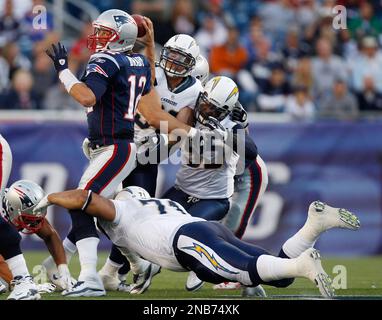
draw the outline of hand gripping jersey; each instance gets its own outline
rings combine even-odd
[[[113,222],[97,219],[101,226],[114,244],[120,247],[123,252],[125,247],[129,252],[136,253],[145,259],[168,269],[175,271],[185,271],[175,257],[173,247],[173,240],[175,235],[179,228],[185,224],[197,221],[206,221],[200,218],[193,217],[187,213],[181,205],[168,199],[133,199],[122,201],[113,200],[116,211],[116,216]]]
[[[88,117],[89,138],[92,143],[103,145],[110,145],[116,143],[118,140],[133,139],[134,133],[134,120],[135,110],[141,96],[149,92],[151,85],[151,75],[149,62],[143,55],[137,54],[125,54],[106,51],[92,54],[88,63],[85,74],[81,80],[92,90],[95,95],[97,100],[95,105],[88,109]]]
[[[190,76],[186,77],[182,83],[172,91],[170,91],[165,73],[163,69],[159,67],[155,67],[156,78],[155,89],[156,89],[161,99],[162,107],[165,111],[176,117],[180,110],[181,110],[185,107],[194,108],[199,94],[203,89],[201,82],[195,78]],[[147,141],[147,137],[155,135],[155,133],[159,131],[149,125],[143,116],[137,113],[135,120],[135,133],[134,140],[138,147]],[[145,148],[140,148],[139,153],[145,150]]]
[[[234,189],[234,178],[239,157],[238,153],[229,146],[226,145],[222,148],[216,148],[211,151],[221,152],[215,164],[213,159],[206,157],[206,153],[210,152],[206,147],[214,143],[206,141],[208,134],[200,151],[192,148],[194,150],[186,150],[187,146],[183,144],[182,151],[182,163],[181,167],[177,173],[175,184],[184,192],[192,196],[202,199],[224,199],[232,196]],[[233,133],[236,129],[241,127],[226,117],[221,123],[224,128],[229,132]],[[192,156],[198,153],[203,154],[202,159],[210,159],[212,163],[207,164],[203,162],[194,164]],[[210,130],[197,123],[196,128],[201,130],[201,134]],[[227,152],[224,154],[230,157],[222,157],[223,148],[230,148],[232,152]]]

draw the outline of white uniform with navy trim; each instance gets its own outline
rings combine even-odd
[[[190,76],[177,87],[174,90],[170,90],[164,70],[160,67],[155,67],[156,81],[157,83],[155,87],[161,100],[162,108],[167,112],[176,117],[176,116],[183,108],[187,107],[194,109],[199,94],[203,89],[201,82],[197,79]],[[141,146],[143,142],[147,141],[147,137],[151,136],[155,136],[156,129],[148,125],[146,119],[141,115],[137,115],[134,127],[134,141],[138,147],[138,153],[145,151],[147,147]]]
[[[132,199],[125,201],[117,200],[113,200],[116,211],[116,216],[113,222],[110,222],[98,219],[101,226],[114,244],[121,248],[122,253],[126,248],[128,252],[133,252],[145,259],[163,267],[175,271],[185,271],[176,259],[173,248],[173,240],[176,233],[180,227],[188,223],[199,221],[205,221],[204,219],[193,217],[187,213],[183,207],[179,204],[167,199],[156,199],[143,200]]]
[[[203,163],[198,167],[192,167],[187,164],[189,161],[189,153],[183,147],[182,152],[182,164],[176,175],[176,186],[184,192],[194,197],[201,199],[223,199],[231,197],[234,191],[234,177],[236,173],[237,164],[239,160],[239,155],[235,152],[227,153],[231,157],[223,159],[221,167],[212,169],[205,168]],[[220,124],[229,131],[238,124],[226,117]],[[196,129],[203,131],[211,131],[197,122]],[[205,143],[205,145],[209,145],[209,143]]]

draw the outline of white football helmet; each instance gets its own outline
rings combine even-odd
[[[2,200],[2,209],[7,220],[14,225],[24,233],[31,234],[29,233],[34,233],[41,228],[45,220],[46,210],[35,213],[32,211],[45,195],[44,191],[39,185],[32,181],[26,180],[19,180],[12,184],[6,191]]]
[[[203,86],[205,85],[208,79],[209,75],[209,64],[207,60],[204,56],[200,55],[199,55],[196,60],[196,63],[194,68],[191,73],[192,76],[200,80]]]
[[[192,69],[195,67],[197,56],[198,58],[200,50],[195,40],[191,36],[184,34],[178,34],[169,39],[165,44],[161,52],[159,64],[161,68],[165,70],[166,74],[171,77],[185,77],[191,74]]]
[[[95,28],[93,35],[88,36],[88,48],[91,50],[101,51],[102,50],[109,50],[115,52],[124,52],[132,50],[137,38],[138,28],[134,19],[127,13],[121,10],[115,9],[104,11],[93,23],[93,27]],[[108,34],[106,35],[99,34],[102,32]]]
[[[204,91],[200,93],[195,108],[195,117],[200,124],[205,124],[208,117],[212,117],[219,121],[219,122],[225,119],[232,111],[239,97],[239,90],[235,82],[230,78],[223,76],[217,76],[208,81],[204,87]]]
[[[149,193],[144,189],[140,187],[136,186],[130,186],[123,189],[115,196],[115,200],[127,200],[136,198],[137,199],[150,199],[151,197]]]

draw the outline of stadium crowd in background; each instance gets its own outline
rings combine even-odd
[[[321,118],[356,119],[365,111],[382,112],[382,1],[344,0],[203,0],[132,0],[128,1],[110,0],[99,1],[87,0],[101,11],[114,7],[148,16],[153,20],[158,49],[175,33],[185,33],[194,36],[201,49],[201,53],[208,58],[212,74],[226,75],[233,78],[240,86],[240,100],[247,110],[257,112],[288,113],[297,121],[308,121]],[[36,0],[31,1],[11,0],[2,0],[0,11],[0,109],[82,109],[79,105],[69,97],[58,81],[45,53],[48,44],[63,40],[70,49],[71,68],[80,77],[90,55],[87,46],[87,35],[92,33],[91,23],[85,23],[81,35],[65,32],[61,35],[56,31],[53,13],[48,10],[46,30],[36,30],[32,27],[33,19],[32,6],[48,4],[52,1]],[[339,4],[347,7],[347,25],[345,29],[333,28],[333,7]],[[90,18],[78,13],[67,2],[64,8],[86,22]]]

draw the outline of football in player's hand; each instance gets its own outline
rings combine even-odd
[[[133,14],[132,16],[136,23],[138,28],[138,32],[137,37],[141,37],[145,36],[146,32],[146,30],[144,26],[143,25],[143,16],[138,14]]]

